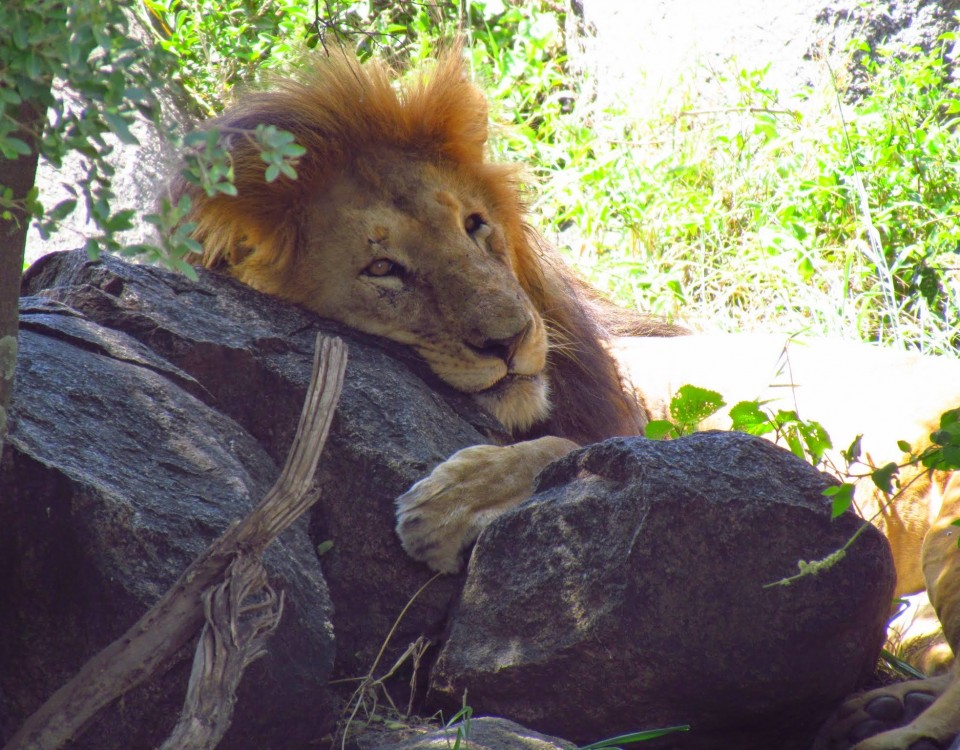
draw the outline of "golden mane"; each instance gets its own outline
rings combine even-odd
[[[443,54],[430,70],[398,86],[393,72],[377,60],[363,64],[343,53],[320,57],[302,79],[276,81],[268,91],[250,93],[207,127],[218,128],[233,160],[237,196],[207,196],[200,188],[181,179],[174,186],[174,197],[185,192],[193,199],[189,220],[196,222],[195,237],[204,245],[203,263],[209,267],[227,264],[242,278],[267,269],[281,272],[299,252],[306,204],[360,153],[396,151],[430,163],[455,165],[469,171],[504,224],[503,229],[520,284],[546,322],[554,342],[548,364],[554,410],[548,422],[535,427],[531,434],[554,434],[585,443],[616,435],[641,433],[647,419],[634,394],[626,394],[616,365],[601,342],[615,334],[676,335],[682,330],[618,310],[573,275],[525,222],[517,167],[485,162],[488,117],[485,97],[465,74],[459,48]],[[265,166],[249,133],[263,123],[291,132],[307,152],[297,163],[298,180],[282,177],[270,184],[264,181]]]

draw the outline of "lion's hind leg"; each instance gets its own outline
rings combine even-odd
[[[960,750],[960,665],[955,661],[949,672],[937,677],[894,684],[853,697],[846,702],[828,729],[828,739],[818,745],[833,750]],[[953,525],[960,517],[960,472],[955,472],[945,483],[940,514],[925,536],[921,553],[923,572],[929,597],[938,615],[947,640],[956,655],[960,644],[960,526]]]
[[[946,750],[960,728],[950,729],[949,717],[937,717],[941,711],[936,708],[942,701],[953,703],[952,709],[960,702],[960,684],[952,673],[933,678],[897,683],[850,697],[827,728],[826,736],[816,746],[817,750]],[[920,717],[924,720],[917,726]]]

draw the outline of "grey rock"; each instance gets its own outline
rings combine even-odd
[[[552,465],[540,478],[540,492],[527,504],[501,517],[481,535],[470,563],[465,586],[446,641],[431,676],[430,699],[436,706],[454,708],[464,695],[476,713],[505,716],[537,730],[582,743],[633,731],[688,724],[692,731],[649,742],[645,748],[806,748],[831,707],[871,674],[881,645],[894,582],[892,559],[885,539],[870,526],[835,567],[787,586],[766,586],[796,573],[798,560],[817,560],[840,548],[863,522],[849,513],[831,522],[828,503],[820,494],[830,481],[793,455],[759,439],[736,433],[703,433],[669,443],[620,438],[586,448]]]
[[[589,71],[585,85],[595,86],[601,103],[615,102],[627,90],[631,97],[648,96],[652,107],[663,106],[669,90],[679,82],[696,92],[697,109],[713,106],[730,106],[730,95],[723,80],[740,69],[757,70],[769,67],[764,82],[780,92],[783,105],[792,107],[791,97],[807,85],[823,81],[822,65],[816,59],[824,54],[837,53],[831,63],[838,72],[850,64],[855,80],[850,94],[857,97],[864,92],[862,67],[844,51],[852,39],[866,40],[872,47],[884,42],[904,51],[915,45],[930,52],[944,32],[957,30],[954,14],[960,7],[957,0],[790,0],[775,3],[764,0],[719,0],[692,5],[663,0],[627,4],[618,0],[582,0],[583,29],[567,28],[568,51],[575,68]]]
[[[486,439],[477,429],[496,430],[496,425],[459,394],[443,394],[419,360],[212,273],[201,271],[199,283],[157,268],[131,265],[110,257],[93,263],[81,252],[47,255],[26,273],[13,429],[0,470],[0,729],[5,737],[83,662],[137,619],[202,549],[272,484],[292,440],[309,376],[317,331],[347,336],[350,356],[345,389],[316,479],[323,495],[311,518],[292,531],[268,562],[276,587],[287,590],[287,609],[268,658],[254,664],[242,684],[235,725],[223,748],[288,748],[318,740],[337,716],[335,703],[356,686],[351,682],[331,696],[328,680],[366,674],[404,606],[432,574],[404,554],[393,530],[393,498],[454,450]],[[172,671],[131,694],[94,725],[76,747],[152,747],[169,729],[183,698],[192,649],[184,649]],[[450,576],[432,583],[405,615],[376,672],[382,675],[411,642],[440,633],[460,580]],[[405,664],[394,681],[402,687],[413,668]],[[334,544],[318,561],[316,546],[329,540]],[[331,624],[337,635],[334,664]]]
[[[48,304],[24,300],[12,430],[3,456],[0,480],[0,681],[4,697],[0,725],[6,737],[89,658],[133,624],[207,545],[265,494],[279,472],[274,462],[243,429],[177,386],[190,378],[154,356],[127,335],[99,327],[71,312],[52,313]],[[333,667],[334,651],[331,601],[304,524],[287,533],[264,557],[273,587],[286,591],[287,607],[266,659],[254,663],[240,689],[234,723],[223,744],[223,748],[281,748],[275,741],[276,726],[283,726],[286,741],[308,742],[329,731],[335,700],[327,684]],[[131,693],[105,712],[73,748],[154,748],[170,730],[183,702],[192,646],[184,648],[170,670]]]
[[[498,426],[467,398],[442,385],[408,349],[361,334],[260,293],[225,276],[201,270],[198,283],[154,267],[131,265],[110,257],[94,264],[80,251],[46,256],[27,272],[23,291],[72,307],[104,327],[128,333],[197,383],[194,390],[199,399],[241,424],[280,465],[291,443],[309,377],[316,332],[343,336],[350,346],[344,390],[316,478],[323,497],[312,512],[309,531],[315,544],[334,542],[321,560],[335,606],[334,622],[338,644],[335,677],[355,678],[366,674],[397,617],[432,573],[405,555],[394,532],[394,499],[453,452],[468,445],[488,442],[483,432],[496,432]],[[439,634],[446,620],[449,602],[459,589],[459,579],[447,577],[434,581],[407,612],[380,664],[385,669],[414,640]]]
[[[228,750],[296,747],[331,727],[335,698],[345,699],[357,683],[343,683],[331,697],[325,681],[366,675],[401,611],[432,574],[405,556],[393,531],[393,498],[452,452],[496,432],[496,425],[434,379],[423,363],[398,346],[354,333],[208,271],[195,282],[155,268],[67,253],[47,257],[27,272],[14,430],[0,470],[0,726],[6,735],[92,653],[127,627],[207,543],[270,484],[289,447],[305,390],[317,331],[345,336],[351,349],[345,389],[316,479],[323,495],[308,523],[292,532],[270,570],[288,591],[291,623],[310,645],[288,648],[278,641],[243,681],[238,723],[223,745]],[[816,559],[841,546],[861,523],[850,514],[832,523],[821,491],[828,481],[804,463],[760,440],[733,434],[707,434],[669,443],[616,439],[578,452],[547,469],[534,500],[500,519],[481,536],[449,626],[463,577],[442,577],[427,586],[401,620],[374,673],[382,676],[418,638],[448,638],[431,673],[427,708],[459,709],[465,693],[475,715],[502,715],[536,730],[581,743],[635,730],[690,723],[693,731],[645,744],[647,748],[801,748],[836,701],[872,672],[892,588],[892,564],[884,539],[870,527],[835,568],[787,587],[762,587],[795,571],[798,559]],[[169,729],[183,696],[189,653],[165,676],[137,690],[94,726],[76,747],[149,747]],[[413,665],[405,662],[387,686],[406,704]],[[330,621],[337,636],[335,662],[328,652]],[[325,578],[335,611],[331,617],[322,586]],[[318,564],[314,547],[333,542]],[[137,741],[120,740],[135,725]]]
[[[455,723],[447,726],[412,734],[409,729],[396,732],[369,733],[356,739],[358,750],[437,750],[441,748],[453,748],[459,740],[461,748],[472,750],[573,750],[574,745],[561,739],[544,735],[502,718],[485,717]]]
[[[960,10],[959,0],[882,0],[878,2],[862,3],[855,0],[831,0],[816,16],[817,27],[828,40],[827,49],[842,50],[853,39],[866,42],[870,49],[869,53],[857,52],[848,63],[851,78],[846,97],[854,100],[869,94],[869,81],[864,63],[867,56],[876,59],[878,49],[882,46],[889,48],[900,58],[916,57],[916,49],[924,53],[935,52],[944,42],[940,39],[944,33],[957,31],[956,13]],[[957,75],[956,58],[951,62],[948,56],[946,62],[953,76]]]

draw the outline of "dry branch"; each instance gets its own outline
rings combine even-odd
[[[188,568],[162,598],[124,634],[88,661],[75,677],[55,693],[27,720],[3,750],[55,750],[79,733],[98,711],[149,677],[165,661],[194,636],[204,620],[203,592],[223,579],[224,573],[239,553],[258,554],[317,500],[317,494],[308,492],[341,392],[346,361],[346,348],[340,339],[328,339],[318,335],[312,377],[294,441],[281,475],[262,501],[242,520],[232,525]]]
[[[283,606],[283,596],[278,597],[269,584],[259,554],[250,556],[240,553],[226,572],[225,582],[204,593],[204,610],[206,621],[196,650],[183,712],[175,728],[160,750],[213,750],[230,726],[237,689],[247,665],[266,654],[265,643],[280,622]]]

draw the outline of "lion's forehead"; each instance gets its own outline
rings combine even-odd
[[[461,165],[431,162],[398,153],[374,153],[361,155],[331,183],[331,188],[357,207],[389,206],[398,211],[426,222],[446,222],[459,219],[463,213],[492,212],[481,179]]]

